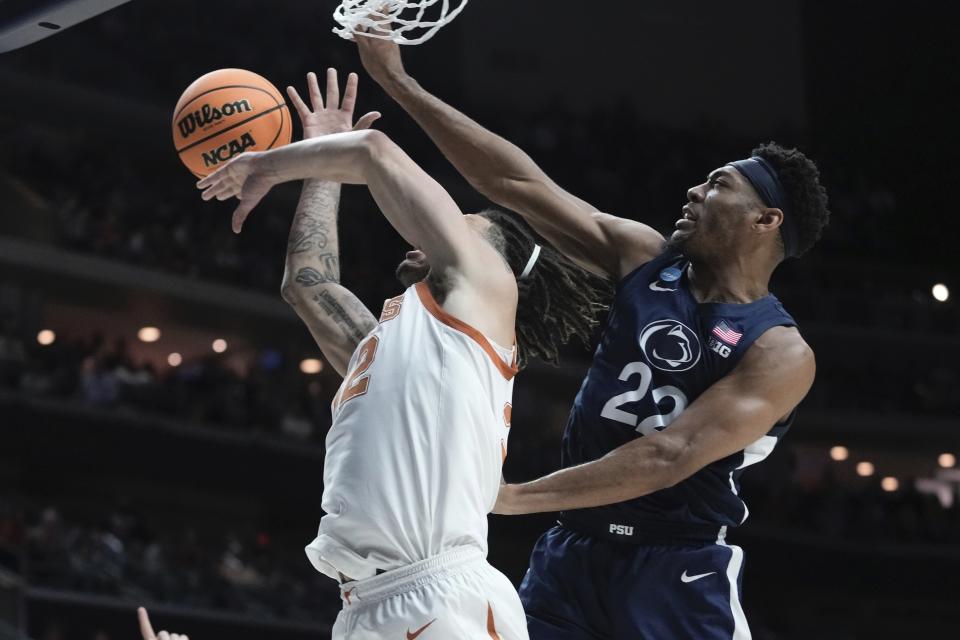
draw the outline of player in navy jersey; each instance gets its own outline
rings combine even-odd
[[[816,166],[799,151],[770,144],[755,149],[750,157],[712,170],[703,183],[687,190],[688,202],[669,240],[642,223],[605,214],[559,187],[521,150],[432,96],[405,72],[396,44],[358,37],[361,58],[367,71],[420,125],[469,182],[492,201],[518,212],[559,250],[584,267],[617,283],[616,295],[596,355],[573,406],[562,443],[562,470],[531,482],[502,486],[495,512],[507,514],[560,511],[559,523],[538,540],[521,591],[531,638],[541,640],[604,638],[677,639],[751,638],[740,602],[743,551],[724,542],[727,530],[744,522],[749,511],[739,495],[739,477],[745,468],[765,458],[792,424],[796,408],[813,383],[815,359],[793,320],[767,288],[772,273],[783,259],[801,255],[817,241],[830,216]]]

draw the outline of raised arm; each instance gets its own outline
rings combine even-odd
[[[514,311],[517,293],[515,278],[495,248],[470,226],[450,196],[383,133],[370,130],[334,134],[298,142],[265,152],[241,154],[199,183],[204,199],[239,197],[241,202],[234,213],[234,230],[239,232],[246,217],[273,185],[287,181],[313,178],[344,183],[366,184],[381,210],[392,225],[411,245],[422,249],[429,259],[431,273],[451,283],[443,308],[482,331],[491,331],[505,339],[513,339]],[[488,310],[494,302],[501,311],[492,315]]]
[[[598,460],[565,469],[527,483],[502,486],[494,512],[504,514],[518,514],[602,506],[636,498],[677,484],[709,464],[742,450],[759,439],[798,405],[812,385],[815,369],[813,353],[794,328],[777,327],[769,330],[752,345],[739,365],[700,396],[666,429],[634,440],[612,451]]]
[[[339,183],[312,179],[304,182],[289,236],[281,293],[308,328],[327,360],[341,375],[345,374],[350,359],[358,344],[376,325],[375,318],[356,296],[340,284],[340,275],[337,218],[340,190]],[[356,73],[348,76],[342,105],[340,104],[338,80],[334,69],[327,71],[327,93],[325,105],[315,74],[308,74],[307,82],[311,108],[307,106],[293,87],[288,87],[288,93],[303,125],[304,139],[351,130],[357,83]],[[372,113],[364,116],[355,126],[365,128],[380,115]]]
[[[428,92],[405,72],[397,44],[385,40],[356,37],[363,65],[370,74],[415,120],[462,175],[481,193],[492,201],[519,213],[542,235],[568,257],[594,273],[617,279],[652,258],[662,249],[664,238],[647,225],[599,212],[590,204],[572,195],[553,182],[525,152],[515,145],[488,130]]]
[[[340,190],[340,184],[307,179],[304,184],[289,236],[281,295],[289,303],[310,331],[327,360],[341,376],[345,375],[349,361],[358,344],[376,325],[376,320],[372,314],[354,294],[340,284],[340,274],[336,219]]]

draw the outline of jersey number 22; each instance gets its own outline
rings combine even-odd
[[[650,390],[652,379],[652,371],[648,365],[637,360],[626,365],[619,375],[619,379],[624,382],[637,375],[641,378],[636,389],[616,395],[606,402],[601,412],[601,416],[636,428],[637,432],[647,435],[668,426],[687,407],[687,399],[684,393],[675,386],[667,385]],[[652,395],[652,400],[657,406],[664,399],[669,398],[673,399],[673,407],[667,415],[658,413],[642,419],[637,415],[621,409],[622,405],[643,399],[649,391]]]

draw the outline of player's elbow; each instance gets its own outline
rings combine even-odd
[[[302,306],[310,300],[311,290],[315,293],[314,287],[308,288],[303,286],[292,277],[285,275],[281,285],[280,295],[285,302],[292,307],[296,308]]]
[[[280,293],[282,299],[289,305],[295,307],[298,305],[299,299],[299,293],[298,288],[290,281],[285,278],[281,284]]]
[[[674,436],[666,432],[660,432],[663,437],[651,438],[654,443],[654,455],[660,469],[659,477],[661,486],[656,490],[672,487],[690,476],[693,472],[688,468],[692,455],[692,443],[685,438]]]
[[[359,147],[363,154],[366,161],[372,163],[379,161],[395,153],[398,149],[397,145],[383,132],[375,129],[367,129],[357,133],[360,141]]]

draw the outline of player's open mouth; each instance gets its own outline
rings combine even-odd
[[[694,227],[697,219],[697,216],[693,214],[688,205],[683,207],[683,217],[678,220],[675,224],[676,229],[690,229]]]

